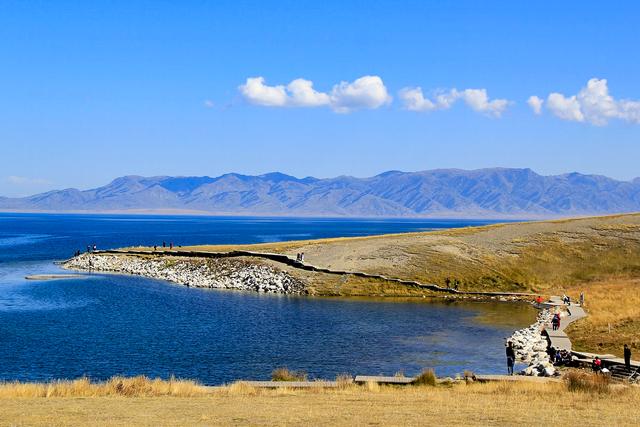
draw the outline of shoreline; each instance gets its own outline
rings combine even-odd
[[[61,263],[61,267],[68,270],[128,274],[154,279],[164,280],[189,287],[220,289],[228,289],[269,293],[294,294],[305,294],[304,285],[299,281],[283,271],[279,271],[268,265],[235,260],[205,260],[194,258],[189,258],[178,260],[157,258],[153,259],[144,259],[140,257],[111,255],[102,254],[98,255],[86,253]]]

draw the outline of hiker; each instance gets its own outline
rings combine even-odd
[[[91,248],[90,245],[87,245],[87,253],[90,253],[91,252]]]
[[[300,255],[300,262],[303,263],[304,261],[304,252],[301,252]]]
[[[555,313],[553,316],[552,321],[552,330],[558,330],[560,325],[560,318],[559,313]]]
[[[509,341],[507,345],[506,352],[507,361],[508,375],[513,375],[513,369],[515,361],[515,352],[511,341]]]
[[[154,252],[157,251],[157,245],[153,245],[155,246],[153,248]]]
[[[300,262],[300,253],[297,253],[296,256],[296,262]]]
[[[97,250],[97,246],[95,243],[93,246],[93,251],[95,252]]]
[[[165,248],[166,248],[166,241],[163,241],[162,243],[162,247]]]
[[[169,247],[171,251],[173,248],[173,242],[170,242],[170,246]]]
[[[581,292],[580,295],[579,299],[580,303],[580,306],[583,306],[584,304],[584,292]]]
[[[595,373],[599,373],[601,371],[602,367],[602,362],[597,355],[593,360],[592,365],[592,369]]]
[[[631,370],[631,350],[627,344],[624,344],[624,356],[625,366],[628,372],[629,371]]]
[[[542,304],[543,300],[542,296],[538,296],[536,299],[536,303],[541,304]]]

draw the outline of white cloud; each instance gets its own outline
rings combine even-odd
[[[457,100],[461,100],[475,111],[494,117],[500,117],[510,103],[507,99],[496,99],[490,100],[486,89],[467,89],[460,91],[454,88],[447,91],[436,91],[431,99],[425,97],[420,87],[409,87],[401,89],[398,95],[403,102],[405,108],[412,111],[432,111],[448,109],[452,107]]]
[[[262,77],[255,77],[253,78],[247,78],[246,83],[238,87],[242,94],[250,103],[263,106],[277,106],[282,107],[287,105],[288,101],[288,97],[284,85],[270,86],[264,85],[265,79]]]
[[[328,105],[330,102],[330,97],[325,93],[319,92],[313,89],[313,82],[300,78],[294,80],[287,85],[287,89],[290,94],[290,104],[295,106],[310,107],[314,107]]]
[[[203,103],[204,107],[208,108],[212,108],[216,105],[215,104],[212,100],[206,99],[208,100],[204,100]]]
[[[544,102],[544,100],[536,96],[530,96],[527,101],[527,103],[531,108],[536,115],[540,115],[542,111],[542,107]]]
[[[350,83],[344,81],[339,84],[334,86],[331,93],[331,107],[337,112],[344,113],[359,109],[375,109],[391,102],[391,98],[381,78],[377,76],[363,76]]]
[[[581,110],[579,101],[578,101],[576,95],[569,98],[564,97],[562,94],[556,93],[551,93],[547,99],[547,108],[553,112],[558,117],[564,120],[569,120],[583,122],[584,120],[584,116]]]
[[[577,94],[569,97],[559,93],[551,93],[547,99],[547,108],[560,119],[581,122],[587,122],[599,126],[606,125],[610,119],[619,119],[634,123],[640,123],[640,101],[630,100],[616,100],[610,95],[606,79],[591,78],[587,83]]]
[[[424,97],[422,89],[420,87],[408,88],[404,88],[399,91],[399,97],[403,102],[405,109],[412,111],[433,111],[435,110],[449,108],[449,106],[438,102],[437,97],[435,102]]]
[[[246,100],[255,105],[274,107],[313,107],[330,106],[335,112],[346,113],[360,109],[376,109],[392,101],[381,78],[377,76],[364,76],[351,83],[343,82],[334,86],[330,94],[317,91],[313,88],[313,82],[302,78],[293,80],[285,87],[284,85],[270,86],[266,85],[263,77],[248,78],[244,84],[239,86],[239,90]]]

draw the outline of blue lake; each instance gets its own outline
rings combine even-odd
[[[479,303],[431,303],[421,300],[342,299],[263,295],[242,292],[196,289],[138,277],[94,274],[76,280],[26,281],[25,275],[61,272],[52,261],[69,257],[74,251],[95,243],[101,249],[139,244],[152,245],[165,241],[180,245],[211,243],[248,243],[426,230],[485,224],[489,221],[241,218],[169,216],[15,214],[0,214],[0,380],[45,380],[85,376],[102,380],[114,375],[139,375],[190,378],[212,385],[239,379],[268,379],[272,370],[282,366],[307,371],[311,377],[331,378],[343,373],[360,374],[414,374],[426,367],[434,367],[439,375],[453,375],[467,369],[491,374],[505,371],[503,338],[534,320],[536,312],[530,306],[517,304]]]

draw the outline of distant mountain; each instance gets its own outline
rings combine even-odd
[[[389,217],[542,217],[612,213],[640,211],[640,179],[624,182],[602,176],[574,173],[552,176],[542,176],[529,169],[492,168],[476,170],[445,169],[417,172],[390,171],[370,178],[358,178],[343,176],[327,179],[306,178],[300,179],[280,173],[273,173],[257,176],[227,174],[217,177],[151,177],[127,176],[116,179],[106,186],[84,191],[69,189],[49,192],[23,198],[0,198],[0,210],[25,211],[144,211],[201,212],[230,215],[255,215]]]

